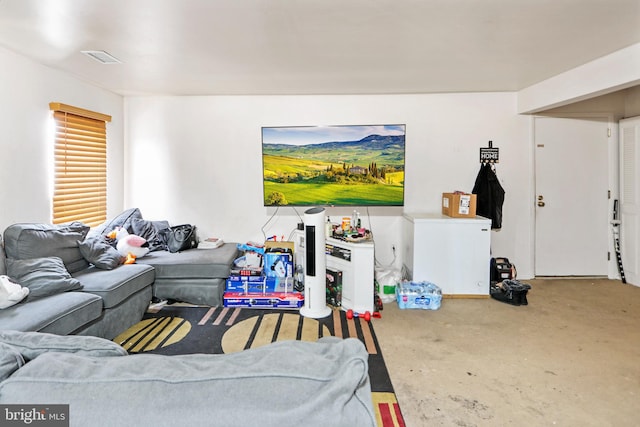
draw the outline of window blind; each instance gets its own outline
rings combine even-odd
[[[79,221],[91,226],[99,225],[106,220],[107,198],[107,155],[106,122],[111,120],[110,116],[58,103],[51,103],[50,108],[53,112],[55,125],[54,168],[54,185],[52,223],[56,224]]]

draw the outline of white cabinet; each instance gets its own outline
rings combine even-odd
[[[327,238],[326,243],[326,267],[342,271],[342,308],[346,310],[351,309],[359,313],[368,311],[373,313],[374,309],[374,244],[369,242],[357,243],[350,243],[335,239]]]
[[[444,295],[454,295],[460,297],[477,297],[489,295],[490,277],[490,243],[491,221],[483,217],[467,218],[452,218],[439,214],[419,213],[417,214],[405,214],[403,220],[403,263],[414,281],[430,281],[440,287]]]
[[[326,268],[342,271],[342,308],[346,310],[351,309],[359,313],[368,311],[373,313],[374,309],[374,246],[372,242],[353,243],[331,238],[326,238]],[[296,265],[304,266],[304,233],[297,230],[294,234],[294,251],[296,258]]]

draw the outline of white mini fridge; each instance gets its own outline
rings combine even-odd
[[[403,215],[403,262],[414,282],[429,281],[440,287],[443,295],[459,297],[488,297],[490,285],[490,250],[491,220],[483,217],[465,218],[454,218],[435,213],[415,213]]]

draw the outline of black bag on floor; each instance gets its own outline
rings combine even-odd
[[[198,247],[198,239],[196,233],[196,226],[188,224],[184,224],[182,225],[174,226],[167,229],[161,230],[160,234],[162,235],[168,251],[172,253],[178,252]]]
[[[510,279],[512,280],[516,278],[515,265],[509,262],[509,258],[500,257],[496,257],[490,259],[490,281],[493,283],[500,282],[506,279]]]
[[[505,280],[491,285],[490,290],[491,297],[499,301],[514,305],[528,305],[527,296],[528,290],[531,289],[531,285],[516,280]]]

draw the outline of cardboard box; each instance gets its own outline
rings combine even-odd
[[[265,276],[261,274],[257,275],[248,275],[232,274],[228,277],[227,281],[238,282],[244,281],[251,282],[261,282],[261,284],[264,280]]]
[[[326,303],[331,306],[337,308],[341,307],[342,295],[342,283],[343,273],[339,270],[326,267]]]
[[[288,293],[247,294],[238,292],[225,292],[223,295],[223,307],[261,308],[283,308],[300,309],[304,304],[304,296],[299,292]]]
[[[476,216],[476,194],[448,193],[443,193],[442,198],[442,214],[452,217],[467,218],[472,218]]]
[[[230,277],[246,277],[244,276],[253,277],[263,277],[263,272],[262,267],[258,267],[248,268],[245,267],[239,268],[232,267],[230,271]]]
[[[276,252],[289,253],[293,254],[294,250],[294,241],[265,241],[264,245],[265,251]]]
[[[281,278],[293,276],[293,258],[291,253],[271,252],[265,252],[263,259],[264,259],[264,265],[263,267],[264,275],[268,277],[274,277]]]
[[[229,277],[226,281],[226,285],[225,290],[231,292],[258,293],[283,292],[294,292],[294,281],[292,277],[278,278],[280,277],[270,277],[262,276],[258,278],[261,280],[255,280],[255,276],[241,276],[239,281],[238,279]]]
[[[289,277],[293,276],[293,264],[294,242],[288,241],[266,241],[263,266],[264,274],[269,277]]]

